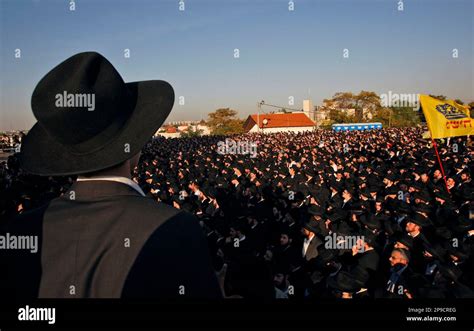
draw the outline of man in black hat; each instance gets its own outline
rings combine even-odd
[[[342,204],[340,207],[340,209],[348,211],[349,210],[351,210],[354,203],[353,200],[353,194],[347,189],[345,189],[342,193],[342,195],[343,199]]]
[[[376,297],[397,298],[404,298],[413,299],[416,295],[417,275],[413,273],[409,266],[410,260],[410,254],[404,249],[395,248],[392,252],[389,258],[390,266],[391,266],[390,273],[384,288],[377,292]]]
[[[426,237],[423,232],[423,229],[429,225],[429,221],[420,214],[416,214],[409,217],[405,229],[407,233],[413,238],[413,246],[411,260],[411,266],[416,272],[423,273],[426,266],[425,261],[423,254],[424,248],[425,246],[430,244],[429,240]]]
[[[326,236],[329,235],[329,231],[325,223],[325,221],[323,217],[323,212],[322,208],[315,205],[311,205],[308,209],[308,213],[310,218],[311,218],[316,222],[312,222],[319,228],[320,232],[319,232],[322,236]]]
[[[323,241],[319,237],[318,235],[321,235],[321,232],[318,221],[317,221],[311,216],[304,224],[301,230],[304,236],[304,240],[302,249],[301,254],[305,261],[309,262],[314,259],[318,256],[318,247],[322,245]]]
[[[286,227],[280,231],[280,236],[279,245],[275,248],[274,257],[275,260],[278,266],[289,266],[293,261],[297,261],[297,253],[300,253],[295,251],[295,247],[293,245],[293,238]]]
[[[435,199],[437,207],[435,212],[435,216],[434,221],[438,227],[439,226],[446,225],[454,219],[456,219],[457,214],[453,211],[456,209],[450,198],[449,194],[446,192],[444,188],[442,188],[435,192]]]
[[[456,185],[456,189],[455,191],[457,200],[459,201],[463,201],[464,200],[461,196],[463,191],[467,192],[471,192],[471,198],[472,196],[472,192],[474,191],[473,187],[473,183],[471,179],[471,175],[469,171],[468,170],[464,170],[460,173],[459,178],[459,184]]]
[[[362,298],[367,295],[367,291],[366,287],[369,279],[369,273],[363,268],[358,266],[349,272],[342,270],[335,275],[327,278],[327,285],[329,289],[332,289],[332,295],[337,298],[346,299],[351,299]]]
[[[374,246],[375,246],[376,237],[369,229],[365,229],[360,232],[361,235],[352,249],[352,253],[355,259],[356,265],[360,267],[365,269],[369,274],[370,278],[368,281],[369,285],[375,284],[376,271],[377,273],[380,258],[379,253],[375,250]]]
[[[143,191],[131,178],[131,173],[137,164],[141,149],[166,119],[174,104],[174,90],[167,82],[157,80],[125,83],[110,62],[97,52],[86,52],[72,56],[51,70],[38,84],[33,93],[31,102],[33,113],[38,121],[28,133],[22,144],[20,158],[23,169],[30,173],[43,176],[78,175],[77,180],[67,192],[47,205],[30,213],[25,213],[11,223],[7,231],[11,233],[26,233],[39,236],[41,244],[39,252],[34,257],[19,253],[10,253],[7,264],[9,295],[25,299],[38,297],[43,298],[218,298],[222,295],[208,255],[207,244],[197,220],[190,214],[154,201],[146,197]]]
[[[395,239],[394,248],[406,249],[404,250],[410,251],[413,247],[413,242],[414,238],[409,235],[404,233],[400,233],[395,236]]]

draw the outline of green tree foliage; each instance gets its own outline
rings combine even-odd
[[[190,126],[187,131],[185,131],[180,133],[180,137],[194,137],[201,136],[203,132],[203,130],[195,128],[191,126]]]
[[[336,109],[331,109],[329,112],[329,116],[331,120],[332,123],[352,123],[355,121],[355,117],[353,116],[348,115],[346,112]]]
[[[378,122],[382,123],[383,127],[387,127],[389,126],[390,118],[392,114],[391,113],[393,110],[391,108],[383,107],[385,108],[381,108],[376,111],[374,116],[372,119],[373,122]]]
[[[374,122],[381,122],[384,127],[392,126],[390,127],[412,127],[417,125],[421,123],[420,117],[420,113],[418,111],[414,111],[412,107],[391,107],[387,108],[385,107],[377,110],[372,120]]]
[[[229,108],[221,108],[213,112],[208,114],[208,119],[207,124],[211,130],[211,134],[216,135],[225,135],[243,133],[243,121],[236,117],[237,111],[233,110]]]
[[[381,108],[381,104],[380,97],[374,92],[366,91],[362,91],[358,94],[354,94],[351,92],[337,92],[332,98],[328,100],[323,100],[330,106],[336,105],[335,106],[340,109],[355,109],[355,115],[353,121],[358,122],[362,122],[364,119],[364,110],[365,110],[373,114],[379,109]]]

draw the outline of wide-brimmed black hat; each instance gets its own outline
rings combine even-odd
[[[321,207],[315,205],[311,205],[308,209],[308,213],[313,216],[321,216],[323,215],[323,211]]]
[[[410,215],[407,219],[409,223],[410,222],[418,225],[422,227],[426,227],[431,225],[431,224],[430,220],[419,214],[415,213],[414,215]]]
[[[368,281],[370,276],[368,272],[363,268],[359,266],[355,266],[351,271],[341,271],[337,273],[334,277],[328,277],[327,282],[328,287],[344,292],[348,292],[353,293],[358,291],[365,287]]]
[[[316,234],[321,234],[321,229],[319,226],[319,221],[317,221],[312,217],[311,217],[303,223],[303,228],[307,229],[307,230],[312,232]]]
[[[435,197],[436,197],[440,199],[445,200],[445,201],[450,199],[450,197],[448,193],[446,191],[442,190],[439,190],[434,192]]]
[[[395,235],[395,241],[398,242],[399,242],[404,245],[410,249],[412,249],[414,244],[414,242],[413,237],[405,233],[397,233],[399,234]]]
[[[367,214],[362,215],[360,219],[360,222],[365,225],[365,226],[371,230],[379,230],[382,228],[382,224],[380,220],[376,218],[375,218],[373,214],[365,213]]]
[[[41,175],[68,175],[86,173],[101,170],[121,163],[137,154],[166,119],[174,105],[174,91],[169,83],[159,80],[155,80],[125,83],[118,72],[106,58],[95,52],[84,52],[72,56],[54,68],[41,79],[33,92],[31,102],[32,111],[38,122],[32,128],[22,141],[20,158],[22,167],[30,173]]]

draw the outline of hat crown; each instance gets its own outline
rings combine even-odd
[[[127,97],[129,93],[123,79],[108,60],[98,53],[94,52],[83,52],[75,55],[65,60],[54,68],[43,77],[34,90],[31,102],[33,113],[42,127],[59,142],[70,145],[79,144],[85,142],[101,133],[111,136],[120,129],[132,111],[133,107]]]

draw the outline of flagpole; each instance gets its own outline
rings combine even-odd
[[[449,190],[445,174],[443,166],[438,152],[437,145],[436,141],[432,138],[432,143],[435,150],[435,151],[438,161],[442,174],[445,184],[446,188],[448,193],[450,193],[450,190]]]

